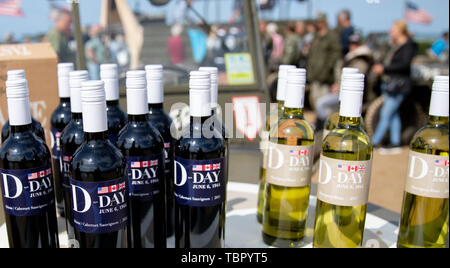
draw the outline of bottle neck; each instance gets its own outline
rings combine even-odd
[[[283,118],[296,119],[304,119],[303,108],[292,108],[284,107],[284,110],[282,116]]]
[[[108,136],[107,131],[105,131],[103,132],[92,133],[88,132],[84,132],[84,141],[88,142],[93,141],[106,141],[108,140]]]
[[[61,99],[60,97],[60,102],[61,106],[65,107],[69,107],[70,105],[70,97],[62,97]]]
[[[10,125],[10,132],[12,135],[20,133],[29,132],[27,131],[32,131],[32,124],[26,124],[28,125],[24,125],[16,126]]]
[[[362,126],[361,125],[361,118],[359,117],[350,117],[342,116],[342,114],[339,118],[338,127],[341,128],[358,127]]]
[[[71,118],[73,121],[82,120],[82,113],[76,113],[72,112],[71,114]]]
[[[119,100],[108,100],[110,101],[106,101],[107,107],[115,106],[119,106]]]
[[[436,116],[430,115],[428,120],[428,124],[431,125],[437,126],[444,125],[448,125],[449,123],[449,117],[440,116]]]
[[[153,111],[159,111],[164,109],[164,107],[163,103],[159,103],[153,104],[154,103],[149,103],[148,106],[149,111],[150,115]]]
[[[210,118],[210,116],[206,116],[200,117],[196,116],[192,116],[191,115],[190,120],[191,125],[195,125],[199,123],[203,124],[204,123]]]
[[[144,122],[148,121],[148,114],[135,115],[129,114],[128,117],[128,122]]]

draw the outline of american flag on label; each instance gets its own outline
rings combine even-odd
[[[51,174],[51,169],[46,169],[48,170],[38,171],[40,172],[29,173],[28,176],[28,180],[34,180],[36,179],[45,177]]]
[[[435,160],[435,166],[440,166],[445,167],[443,166],[448,167],[449,165],[449,161],[447,160]]]
[[[338,164],[338,165],[337,169],[341,171],[352,172],[364,171],[366,169],[365,165],[346,165]]]
[[[122,183],[110,186],[100,187],[98,187],[98,194],[104,194],[116,192],[122,190],[126,188],[126,183],[124,182]]]
[[[310,150],[290,150],[289,153],[290,151],[290,155],[301,156],[305,156],[309,154],[310,154]]]
[[[219,170],[221,168],[221,164],[219,163],[217,164],[211,164],[197,165],[193,165],[192,167],[192,171],[206,171]]]
[[[154,166],[158,165],[158,160],[153,160],[149,161],[131,161],[130,163],[130,167],[133,168],[143,168],[147,167]]]

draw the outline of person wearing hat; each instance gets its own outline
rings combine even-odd
[[[335,82],[334,75],[336,64],[341,57],[341,47],[339,37],[335,31],[331,31],[328,26],[326,14],[319,14],[316,23],[317,31],[309,51],[307,67],[308,71],[308,80],[311,84],[310,98],[309,98],[311,106],[314,108],[316,107],[316,102],[322,97],[330,93],[331,85]]]

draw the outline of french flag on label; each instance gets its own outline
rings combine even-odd
[[[213,164],[197,165],[193,165],[192,167],[192,171],[206,171],[219,170],[221,168],[221,164],[219,163],[217,164]]]
[[[52,172],[51,173],[51,168],[49,168],[49,169],[37,172],[31,173],[28,174],[28,180],[34,180],[36,179],[45,177],[51,174]]]
[[[115,185],[102,187],[98,187],[98,194],[104,194],[116,192],[121,190],[125,188],[126,186],[125,182],[123,183],[117,184]]]
[[[338,170],[348,172],[353,172],[364,171],[366,169],[365,165],[345,165],[339,164],[337,168]]]
[[[447,160],[435,160],[435,166],[448,167],[449,165],[449,161]]]

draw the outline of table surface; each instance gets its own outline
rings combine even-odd
[[[228,196],[227,211],[226,234],[226,247],[231,248],[267,248],[268,246],[262,242],[261,226],[256,219],[256,206],[258,194],[258,185],[252,184],[229,182],[227,192]],[[396,247],[398,228],[399,215],[391,211],[369,204],[365,228],[363,247],[368,247],[391,248]],[[308,217],[306,235],[303,242],[303,247],[308,248],[312,247],[312,239],[315,209],[317,199],[315,195],[317,187],[313,183]],[[58,221],[60,233],[60,243],[61,247],[67,247],[68,241],[65,229],[64,219],[59,218]],[[6,231],[6,226],[3,224],[0,228],[0,248],[8,248],[8,241]],[[173,247],[174,243],[174,237],[168,239],[168,247]]]

